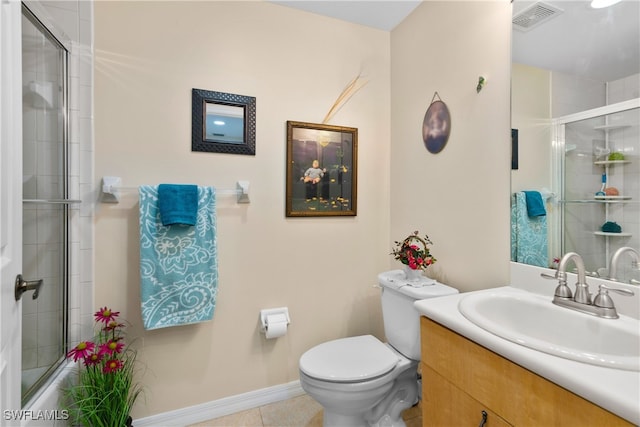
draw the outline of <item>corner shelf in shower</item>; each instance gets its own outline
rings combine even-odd
[[[623,232],[617,233],[606,232],[598,231],[594,231],[593,233],[596,235],[602,236],[615,237],[630,237],[633,235],[630,233]]]
[[[604,161],[594,161],[595,166],[596,165],[605,166],[611,166],[621,164],[627,164],[632,162],[629,160],[606,160]]]
[[[632,200],[631,196],[595,196],[595,199],[575,200],[560,200],[559,203],[569,204],[576,203],[576,204],[583,203],[614,203],[612,204],[619,203],[638,203]]]
[[[625,203],[633,203],[630,196],[618,195],[616,196],[595,196],[594,199],[595,202],[603,203],[608,205],[618,203],[624,204]],[[608,174],[608,168],[611,166],[621,165],[631,163],[631,160],[604,160],[600,161],[594,161],[595,165],[603,166]],[[596,235],[608,237],[631,237],[632,233],[614,233],[599,231],[595,231],[594,234]],[[607,130],[624,128],[630,126],[626,125],[605,125],[596,127],[595,129]],[[609,210],[607,205],[605,217],[607,220],[609,216]]]
[[[607,203],[612,203],[623,202],[623,203],[629,200],[631,200],[631,196],[618,195],[616,196],[595,196],[595,201]]]

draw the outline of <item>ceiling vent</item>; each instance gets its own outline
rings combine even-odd
[[[536,3],[514,15],[512,21],[514,29],[525,32],[530,30],[536,27],[562,13],[563,11],[560,9],[547,3],[541,2],[536,2]]]

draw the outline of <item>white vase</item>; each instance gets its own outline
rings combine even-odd
[[[422,279],[423,277],[423,270],[419,269],[412,269],[407,265],[403,265],[404,272],[405,274],[406,280],[411,281],[418,281]]]

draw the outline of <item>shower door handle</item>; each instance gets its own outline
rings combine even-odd
[[[20,300],[24,292],[30,291],[34,291],[32,298],[34,300],[38,298],[40,289],[43,283],[43,279],[34,280],[28,281],[24,280],[21,274],[18,274],[16,278],[15,285],[15,297],[16,301]]]

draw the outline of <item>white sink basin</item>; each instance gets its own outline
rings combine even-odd
[[[602,319],[552,304],[551,299],[527,292],[513,292],[497,291],[474,293],[462,298],[458,307],[463,316],[476,325],[495,335],[526,347],[564,358],[599,366],[632,371],[640,371],[640,321],[623,315],[618,319]]]

